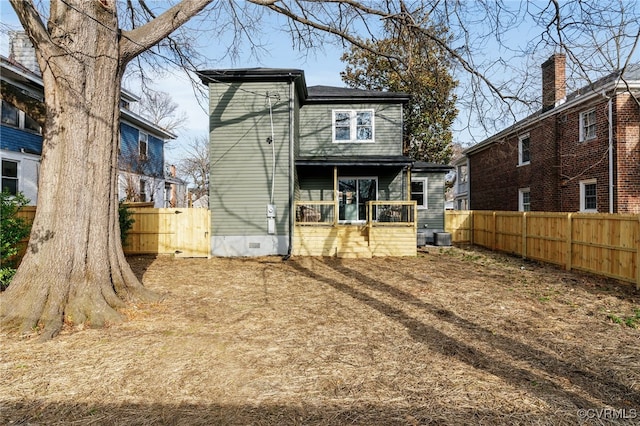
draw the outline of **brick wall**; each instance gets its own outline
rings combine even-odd
[[[609,136],[607,102],[605,98],[600,97],[589,103],[564,111],[558,115],[559,169],[561,184],[559,189],[560,199],[560,211],[580,211],[580,181],[596,179],[597,203],[598,212],[609,212],[609,180],[608,165],[609,159],[608,152]],[[595,108],[596,118],[596,138],[585,141],[580,141],[580,114]]]
[[[531,211],[580,211],[580,181],[596,179],[597,212],[609,213],[609,158],[608,153],[609,135],[607,98],[595,97],[589,102],[537,121],[478,152],[469,153],[470,197],[470,208],[477,210],[518,210],[518,192],[520,188],[530,188]],[[619,95],[614,102],[614,180],[618,193],[614,203],[614,213],[640,213],[640,111],[636,102],[628,95]],[[596,137],[586,141],[580,141],[580,112],[596,109]],[[529,165],[518,166],[518,135],[526,133],[530,135],[531,160]]]
[[[617,97],[615,104],[614,114],[617,119],[615,128],[617,169],[616,180],[618,213],[640,213],[640,108],[634,99],[628,94],[624,94]]]

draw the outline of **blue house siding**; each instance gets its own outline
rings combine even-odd
[[[42,150],[42,136],[38,134],[9,126],[2,125],[0,128],[0,149],[2,149],[16,152],[20,152],[23,150],[29,153],[36,154],[41,154]]]
[[[119,162],[121,170],[145,175],[158,177],[163,176],[164,164],[164,144],[162,140],[147,133],[148,137],[147,145],[148,161],[140,161],[138,147],[140,130],[126,123],[120,123],[121,142]]]

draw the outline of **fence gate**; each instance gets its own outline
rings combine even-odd
[[[131,208],[135,222],[129,232],[124,248],[125,254],[172,254],[178,257],[210,257],[210,210],[202,208],[159,208]]]

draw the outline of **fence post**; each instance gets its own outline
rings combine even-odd
[[[475,220],[474,222],[475,211],[471,210],[473,211],[470,211],[470,235],[469,240],[470,238],[469,244],[472,245],[474,244]]]
[[[572,268],[572,222],[573,214],[568,212],[567,219],[567,240],[566,245],[567,243],[566,256],[566,269],[570,271]]]
[[[497,217],[495,210],[492,215],[492,233],[493,233],[492,237],[491,246],[491,250],[494,251],[496,250],[496,215]]]
[[[636,277],[636,287],[639,291],[640,289],[640,264],[639,266],[640,258],[640,236],[636,241],[636,253],[635,257]],[[638,227],[636,231],[636,235],[640,234],[640,215],[638,215]]]
[[[527,259],[527,212],[523,212],[522,217],[522,255],[523,259]]]

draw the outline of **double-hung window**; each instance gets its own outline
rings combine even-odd
[[[580,113],[580,141],[585,141],[590,140],[596,138],[596,113],[595,109],[591,109],[591,110]]]
[[[523,188],[519,190],[519,211],[521,211],[526,212],[531,211],[530,200],[530,188]]]
[[[374,110],[333,110],[333,143],[370,143],[374,142]]]
[[[16,161],[2,159],[2,164],[1,189],[3,192],[7,192],[12,195],[17,195],[19,190],[18,173],[18,162]]]
[[[530,163],[530,137],[527,133],[527,135],[520,136],[518,145],[519,153],[519,158],[518,165],[525,165]]]
[[[40,125],[31,117],[22,111],[16,108],[3,100],[1,103],[1,120],[2,124],[30,131],[36,133],[41,133]]]
[[[427,177],[422,179],[411,179],[411,200],[416,201],[418,209],[428,209],[428,181]]]
[[[139,197],[141,202],[146,202],[147,200],[147,185],[145,180],[140,178],[139,183]]]
[[[139,146],[138,144],[139,152],[139,157],[141,161],[144,161],[148,159],[148,135],[140,130],[139,135]]]
[[[597,179],[586,180],[580,181],[580,212],[597,212]]]

